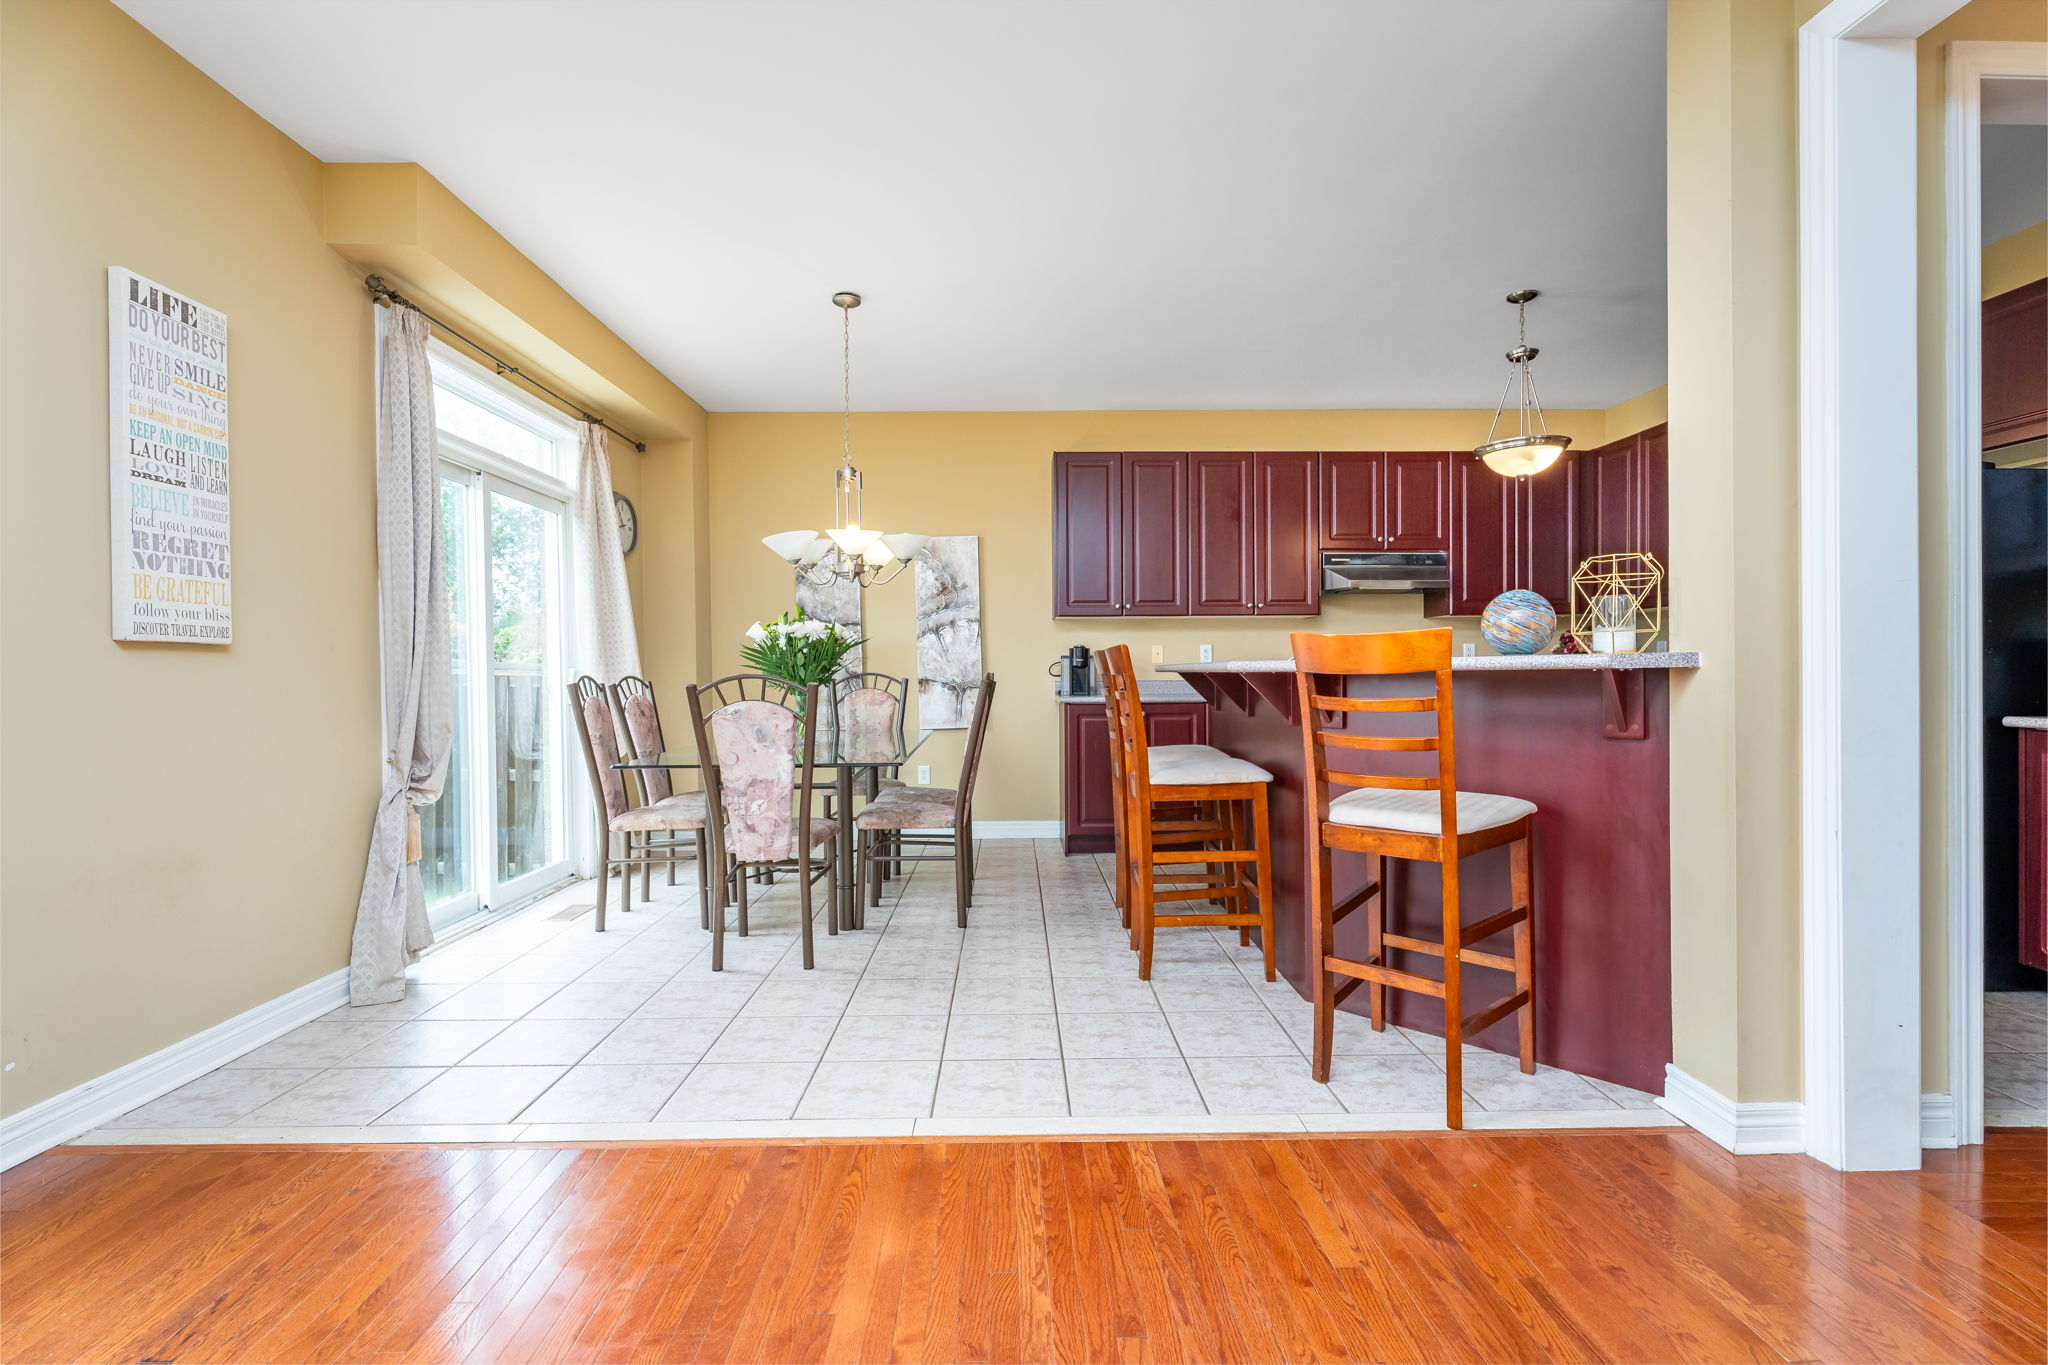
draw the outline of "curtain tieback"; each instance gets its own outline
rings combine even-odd
[[[423,851],[422,836],[422,824],[419,809],[408,795],[407,805],[406,863],[415,864],[421,861]]]

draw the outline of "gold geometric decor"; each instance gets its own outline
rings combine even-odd
[[[1647,553],[1622,553],[1592,556],[1584,560],[1572,577],[1572,614],[1570,635],[1581,651],[1591,653],[1636,653],[1646,649],[1658,638],[1663,622],[1662,584],[1665,572],[1656,557]]]

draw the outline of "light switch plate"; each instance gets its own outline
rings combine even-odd
[[[917,783],[920,785],[930,785],[930,765],[918,765],[917,770]]]
[[[1199,649],[1199,661],[1206,663],[1213,661],[1213,647],[1208,644],[1202,644]]]
[[[1464,657],[1472,657],[1476,656],[1476,645],[1470,642],[1462,644],[1462,652]]]
[[[1154,644],[1151,648],[1151,662],[1156,665],[1163,662],[1163,645]]]

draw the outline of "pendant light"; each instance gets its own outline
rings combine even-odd
[[[1571,437],[1548,433],[1530,365],[1540,352],[1526,343],[1526,304],[1540,295],[1538,290],[1524,289],[1506,295],[1506,301],[1518,308],[1518,345],[1505,354],[1513,370],[1501,398],[1486,442],[1472,452],[1491,470],[1504,476],[1522,477],[1542,472],[1556,462],[1571,442]],[[1519,385],[1517,434],[1495,439],[1508,396]]]
[[[779,556],[790,562],[807,583],[820,588],[842,579],[864,588],[889,582],[911,562],[931,537],[912,533],[882,533],[862,526],[862,476],[850,458],[850,312],[863,301],[857,293],[839,292],[831,300],[842,312],[842,463],[834,474],[834,514],[836,525],[821,534],[814,530],[787,531],[764,537],[762,543]]]

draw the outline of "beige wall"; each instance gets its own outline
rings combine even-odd
[[[1982,298],[1989,299],[2048,276],[2048,221],[2043,221],[1983,247],[1980,285]]]
[[[374,514],[373,313],[360,282],[364,268],[385,269],[402,287],[653,444],[645,458],[615,449],[617,485],[645,502],[702,481],[703,412],[436,183],[413,167],[326,168],[104,0],[7,0],[0,8],[0,285],[10,322],[0,343],[0,448],[10,492],[0,503],[0,564],[9,588],[0,650],[0,748],[7,772],[0,814],[0,1108],[11,1114],[343,967],[380,774]],[[230,647],[114,643],[109,639],[106,266],[125,265],[226,312],[230,326],[236,639]],[[646,518],[635,574],[652,671],[695,672],[703,501],[676,497],[676,511]]]
[[[1077,412],[856,414],[854,456],[865,477],[868,523],[932,534],[980,536],[985,664],[1005,685],[992,724],[977,813],[985,820],[1050,820],[1059,814],[1057,718],[1048,668],[1068,646],[1129,642],[1142,669],[1158,644],[1168,661],[1195,659],[1200,644],[1212,644],[1217,659],[1280,656],[1301,620],[1237,618],[1055,619],[1052,593],[1052,455],[1060,450],[1313,449],[1468,449],[1484,438],[1491,411],[1451,412]],[[736,669],[745,626],[784,610],[792,600],[791,571],[758,542],[767,533],[817,524],[830,510],[830,475],[838,450],[838,415],[713,413],[711,417],[711,657],[715,668]],[[869,666],[898,676],[913,675],[913,583],[908,575],[864,595]],[[1334,596],[1308,628],[1369,631],[1424,628],[1420,595]],[[1589,446],[1608,438],[1607,412],[1552,412],[1553,426]],[[1615,438],[1663,420],[1661,390],[1616,408]],[[933,782],[949,783],[957,768],[960,734],[937,735],[917,759],[931,764]],[[1473,621],[1452,623],[1477,640]]]

